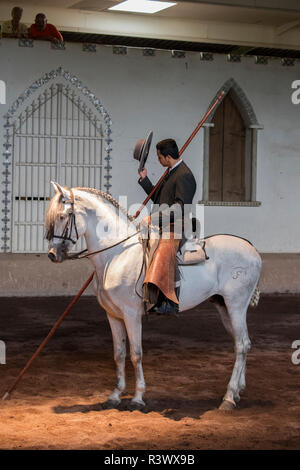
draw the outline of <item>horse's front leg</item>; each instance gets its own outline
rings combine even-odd
[[[138,313],[124,315],[124,319],[129,340],[130,345],[130,349],[131,361],[135,370],[136,384],[135,394],[131,402],[131,408],[139,409],[145,406],[143,399],[143,395],[145,392],[146,388],[143,371],[142,362],[142,314]]]
[[[124,393],[126,385],[125,376],[126,343],[126,331],[125,326],[123,320],[118,319],[112,316],[107,312],[107,317],[109,321],[112,333],[114,350],[114,358],[116,366],[116,387],[113,392],[108,398],[106,405],[108,407],[115,407],[119,405],[121,401],[120,396]]]

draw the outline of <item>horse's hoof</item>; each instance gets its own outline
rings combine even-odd
[[[131,411],[138,411],[142,410],[145,406],[145,405],[144,401],[136,401],[132,400],[128,406],[128,409]]]
[[[232,402],[227,400],[223,400],[223,401],[219,407],[219,410],[226,412],[232,412],[237,407]]]
[[[119,404],[120,406],[121,401],[113,400],[108,399],[105,403],[103,403],[102,407],[107,410],[110,409],[118,408]]]

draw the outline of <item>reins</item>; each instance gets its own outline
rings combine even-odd
[[[94,251],[81,256],[81,255],[89,250],[86,249],[81,251],[81,252],[73,254],[74,255],[69,255],[67,259],[70,260],[83,259],[105,251],[115,247],[128,240],[140,232],[140,229],[134,233],[126,238],[121,240],[118,242],[112,245],[99,250]]]

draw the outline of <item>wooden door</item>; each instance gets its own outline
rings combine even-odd
[[[218,107],[215,113],[212,121],[215,127],[211,128],[210,141],[209,180],[209,200],[216,201],[245,201],[245,145],[246,129],[241,115],[230,93],[229,93]]]

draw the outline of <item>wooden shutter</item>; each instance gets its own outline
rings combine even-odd
[[[217,109],[213,118],[214,128],[211,129],[210,146],[209,177],[209,199],[217,201],[245,201],[245,143],[246,129],[241,115],[230,93],[229,93]]]

